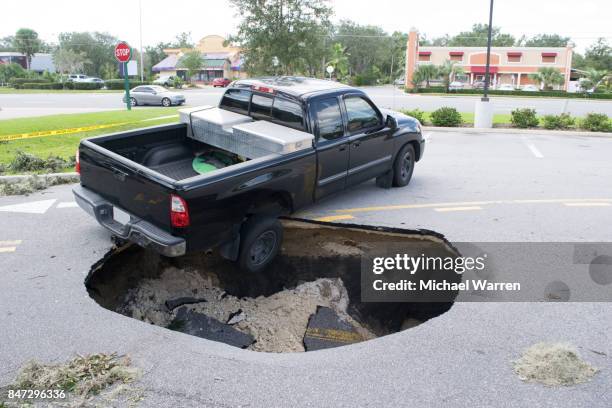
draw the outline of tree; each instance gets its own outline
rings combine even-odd
[[[53,54],[53,60],[56,67],[59,72],[63,74],[78,73],[83,72],[85,64],[90,62],[86,56],[83,52],[78,53],[69,49],[58,48]]]
[[[438,75],[442,78],[443,82],[446,92],[449,92],[450,84],[455,78],[457,74],[463,73],[463,68],[456,65],[456,62],[448,60],[446,60],[443,65],[439,66],[437,70],[438,71]]]
[[[6,36],[2,38],[0,38],[0,51],[13,51],[14,49],[13,45],[14,43],[14,36]]]
[[[456,46],[486,46],[488,37],[488,24],[474,24],[471,31],[467,31],[461,32],[455,36],[445,39],[446,44],[435,44],[433,45]],[[502,33],[499,27],[492,27],[492,46],[513,46],[515,43],[515,37],[509,34]]]
[[[203,66],[203,61],[201,53],[198,51],[192,51],[187,53],[180,59],[179,63],[179,67],[187,69],[187,75],[189,79],[200,71]]]
[[[417,75],[417,77],[421,79],[420,83],[425,82],[426,86],[424,87],[429,88],[430,84],[430,81],[439,77],[439,73],[438,69],[435,65],[429,64],[425,64],[421,65],[418,65],[412,76]]]
[[[192,40],[191,36],[191,32],[182,32],[175,36],[175,42],[171,44],[171,48],[193,48],[196,46],[195,45]]]
[[[64,32],[59,34],[58,39],[59,41],[58,48],[70,50],[78,54],[84,54],[86,58],[83,70],[87,74],[100,77],[105,66],[111,64],[117,67],[117,63],[114,56],[114,47],[119,41],[117,38],[107,33],[95,32]]]
[[[38,37],[38,33],[31,29],[26,28],[22,28],[17,31],[13,40],[13,44],[15,49],[20,52],[26,56],[27,65],[27,69],[29,70],[31,63],[32,56],[39,51],[41,46],[41,42]]]
[[[564,83],[565,79],[562,73],[556,69],[552,67],[543,67],[538,69],[538,73],[532,74],[529,76],[534,80],[540,82],[543,86],[545,90],[552,90],[554,85],[560,85]]]
[[[418,92],[418,90],[423,82],[425,81],[425,78],[422,71],[417,68],[413,73],[412,76],[411,81],[412,87],[414,92]]]
[[[582,90],[586,92],[591,89],[596,88],[605,82],[609,74],[607,71],[601,70],[597,70],[592,68],[588,68],[585,73],[585,79],[580,82],[580,86]]]
[[[369,25],[360,25],[352,21],[347,20],[343,20],[335,27],[334,40],[342,43],[349,54],[349,71],[350,75],[359,75],[364,74],[368,71],[370,67],[376,66],[383,72],[388,72],[385,67],[389,67],[390,59],[390,48],[391,44],[389,35],[380,27]]]
[[[5,84],[9,82],[13,78],[22,78],[26,76],[26,71],[22,67],[22,66],[16,63],[12,63],[8,64],[0,64],[0,84]]]
[[[570,41],[570,37],[564,37],[557,34],[538,34],[526,40],[524,45],[528,47],[565,47],[568,43]]]
[[[612,48],[607,42],[604,38],[599,38],[596,43],[591,46],[586,50],[584,60],[586,67],[592,68],[598,70],[612,71]]]
[[[252,74],[272,74],[276,71],[286,75],[302,72],[314,64],[320,65],[325,59],[328,47],[320,46],[306,50],[314,44],[323,43],[326,37],[321,35],[330,25],[329,21],[332,11],[326,0],[230,0],[230,4],[237,10],[237,14],[241,19],[236,35],[230,37],[228,41],[237,43],[242,47],[245,60],[245,69]],[[272,61],[275,56],[278,60],[278,67],[273,67]],[[319,51],[320,55],[313,53],[314,48]]]
[[[331,58],[326,62],[326,66],[330,65],[334,68],[336,75],[338,79],[343,79],[348,73],[349,62],[347,56],[345,47],[343,47],[341,43],[334,43],[331,48]]]

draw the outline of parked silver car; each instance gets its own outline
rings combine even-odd
[[[160,105],[166,107],[173,105],[182,105],[185,101],[185,95],[176,92],[172,92],[162,86],[152,85],[144,85],[142,86],[137,86],[130,91],[130,101],[132,106],[143,105]],[[123,100],[126,102],[124,96]]]

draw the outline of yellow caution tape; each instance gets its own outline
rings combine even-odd
[[[122,122],[120,123],[114,123],[98,125],[87,126],[75,128],[59,129],[55,130],[41,131],[27,133],[15,134],[0,136],[0,141],[9,141],[32,138],[67,134],[83,132],[107,128],[120,126],[137,122]]]

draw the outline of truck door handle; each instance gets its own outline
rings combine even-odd
[[[354,147],[359,147],[361,143],[361,141],[355,141],[353,144]]]
[[[345,143],[340,145],[339,146],[339,151],[343,151],[346,150],[347,146],[347,144]]]

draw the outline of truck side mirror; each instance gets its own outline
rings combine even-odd
[[[388,127],[392,130],[394,130],[398,128],[398,124],[396,119],[392,116],[391,115],[387,115],[386,122],[386,126]]]

